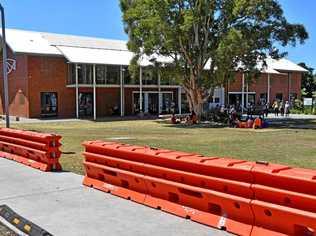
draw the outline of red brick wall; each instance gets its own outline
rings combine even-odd
[[[277,93],[283,93],[283,100],[288,100],[289,96],[288,91],[289,82],[287,73],[282,74],[270,74],[270,102],[271,104],[276,97]],[[256,92],[256,102],[260,101],[260,93],[267,93],[268,85],[267,74],[262,74],[259,78],[255,80],[251,83],[249,83],[249,87],[248,92]],[[296,93],[300,98],[301,94],[301,85],[302,73],[298,72],[291,72],[290,93]],[[242,74],[237,72],[235,80],[229,83],[229,92],[242,92]],[[245,90],[246,92],[246,87]]]
[[[28,60],[29,98],[30,103],[29,116],[32,118],[39,118],[41,113],[41,98],[40,96],[41,92],[57,92],[58,100],[58,117],[63,118],[74,117],[76,113],[75,110],[75,90],[71,88],[66,88],[66,83],[68,75],[68,66],[64,58],[54,57],[32,56],[28,56]]]
[[[111,108],[114,108],[116,105],[120,110],[120,88],[97,88],[97,115],[98,117],[102,117],[106,116],[111,115]]]
[[[23,55],[13,55],[9,51],[9,57],[17,60],[17,70],[12,72],[9,77],[10,114],[17,116],[39,118],[41,111],[41,100],[40,96],[41,92],[57,92],[58,96],[58,117],[61,118],[75,117],[76,113],[75,100],[75,88],[67,88],[68,66],[65,59],[60,57],[56,57]],[[100,117],[110,115],[110,108],[120,105],[120,88],[97,88],[97,116]],[[277,93],[282,93],[284,99],[288,100],[288,74],[271,75],[270,103],[274,100]],[[263,74],[257,81],[249,85],[249,92],[256,92],[256,103],[259,99],[261,93],[267,93],[267,75]],[[125,88],[125,114],[129,115],[133,113],[133,91],[139,91],[139,88]],[[301,96],[301,90],[300,92],[302,74],[298,72],[293,72],[291,82],[291,92]],[[235,81],[229,83],[229,91],[234,92],[240,92],[242,84],[242,74],[237,72]],[[2,73],[0,68],[0,76],[1,80],[0,87],[1,91],[0,102],[0,112],[3,113],[3,106]],[[80,88],[79,92],[92,92],[92,88]],[[177,89],[167,89],[174,92],[174,100],[177,104]],[[143,88],[144,91],[149,90],[154,91],[158,88],[147,89]]]
[[[29,113],[28,112],[29,105],[28,94],[28,89],[27,82],[28,84],[27,71],[27,56],[19,54],[20,55],[14,55],[8,48],[8,58],[16,60],[16,70],[11,72],[8,77],[9,89],[9,111],[10,115],[15,116],[28,117]],[[4,115],[4,106],[3,83],[3,78],[2,63],[1,59],[0,74],[0,90],[1,94],[0,99],[0,113]],[[2,59],[2,53],[1,56]]]

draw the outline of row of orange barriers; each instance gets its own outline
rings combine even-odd
[[[88,141],[83,143],[85,150],[84,154],[85,158],[84,164],[86,172],[83,184],[88,186],[155,208],[204,224],[231,232],[240,235],[316,235],[316,171],[296,168],[280,165],[275,165],[262,162],[257,163],[226,158],[208,157],[196,154],[109,142],[97,141]]]
[[[45,171],[58,171],[62,169],[59,160],[61,153],[60,149],[61,145],[60,140],[61,136],[52,134],[48,134],[21,130],[5,128],[0,128],[0,157],[1,157],[16,161],[40,170]]]

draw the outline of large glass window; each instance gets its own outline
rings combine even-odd
[[[168,114],[172,114],[170,113],[174,112],[175,106],[175,102],[173,100],[173,94],[171,93],[163,93],[162,96],[162,113]]]
[[[164,85],[178,85],[179,83],[177,82],[175,78],[163,78],[162,76],[161,81],[161,83],[159,84]]]
[[[84,71],[83,80],[83,84],[92,84],[93,80],[93,66],[91,65],[84,65],[83,68],[84,68],[83,73]]]
[[[91,65],[82,64],[78,64],[77,67],[78,79],[78,83],[81,84],[92,84],[93,78],[93,66]],[[75,75],[76,77],[76,65],[72,65],[71,73],[72,83],[75,84],[76,80]]]
[[[137,84],[138,86],[139,82],[139,76],[132,77],[129,72],[128,67],[129,66],[124,66],[123,69],[124,84],[133,85]]]
[[[41,95],[41,116],[57,116],[58,108],[57,92],[41,92],[40,97]]]
[[[96,68],[96,83],[99,84],[106,84],[106,66],[104,65],[97,65]]]
[[[157,85],[158,83],[158,77],[156,72],[155,74],[155,71],[151,69],[143,69],[142,80],[144,81],[142,81],[144,85]]]
[[[76,66],[73,64],[69,64],[68,67],[69,73],[68,77],[67,84],[72,85],[70,84],[75,84],[76,80]]]
[[[83,74],[84,69],[84,65],[80,64],[78,66],[77,64],[77,69],[78,83],[81,84],[83,83],[83,79],[84,73]]]
[[[120,66],[108,65],[96,65],[96,83],[102,85],[106,84],[111,85],[116,85],[120,84]],[[77,64],[78,84],[93,84],[93,65],[87,64]],[[143,72],[142,79],[143,77],[142,85],[158,85],[158,75],[156,71],[150,68],[143,68]],[[139,85],[139,75],[132,77],[130,74],[127,66],[123,66],[123,72],[124,84],[133,85]],[[69,64],[69,77],[67,83],[70,84],[76,84],[76,64]],[[175,85],[178,83],[172,78],[165,78],[161,77],[161,85]]]
[[[120,66],[107,66],[106,81],[107,84],[119,84],[120,82]]]

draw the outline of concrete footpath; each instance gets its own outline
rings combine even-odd
[[[45,173],[25,166],[15,162],[0,158],[0,205],[6,204],[16,212],[54,235],[94,235],[116,235],[135,235],[139,236],[144,235],[156,236],[167,235],[187,235],[191,236],[198,235],[229,235],[228,233],[216,230],[206,226],[184,219],[129,201],[89,188],[82,186],[82,176],[67,172],[55,173]]]

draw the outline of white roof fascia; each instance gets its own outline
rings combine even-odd
[[[50,45],[48,41],[42,37],[41,33],[37,32],[19,30],[11,29],[6,29],[6,40],[7,44],[11,49],[14,53],[26,53],[31,54],[54,55],[62,55],[56,48],[56,47]]]
[[[275,70],[282,71],[305,72],[309,72],[304,68],[287,59],[283,58],[277,60],[275,59],[269,58],[266,60],[268,67],[270,67],[274,69]]]
[[[126,41],[118,40],[112,40],[99,38],[95,38],[83,36],[67,35],[61,34],[45,33],[41,33],[43,38],[44,38],[51,44],[49,45],[58,46],[79,47],[88,48],[101,49],[118,50],[127,51],[127,43]]]
[[[74,47],[62,46],[56,46],[60,51],[66,58],[70,63],[87,64],[96,64],[119,65],[124,65],[128,66],[133,57],[133,53],[129,52],[130,51],[110,50],[105,49],[85,48]]]
[[[128,51],[127,48],[126,41],[105,39],[70,35],[47,33],[13,29],[6,29],[6,36],[7,44],[14,53],[24,53],[38,55],[48,55],[52,56],[56,55],[61,56],[65,56],[70,62],[75,61],[78,63],[86,63],[101,64],[98,62],[108,62],[110,61],[115,64],[124,65],[129,64],[130,61],[134,54]],[[269,70],[272,69],[276,71],[287,72],[308,72],[306,69],[285,58],[277,60],[268,57],[266,60]],[[142,66],[148,66],[153,64],[151,59],[155,58],[159,63],[166,64],[174,62],[171,58],[155,55],[150,56],[143,56],[138,63]],[[209,69],[211,61],[206,64],[204,69]],[[84,56],[79,57],[81,52],[82,52]],[[88,52],[92,52],[91,56]],[[77,48],[76,50],[71,48]]]

